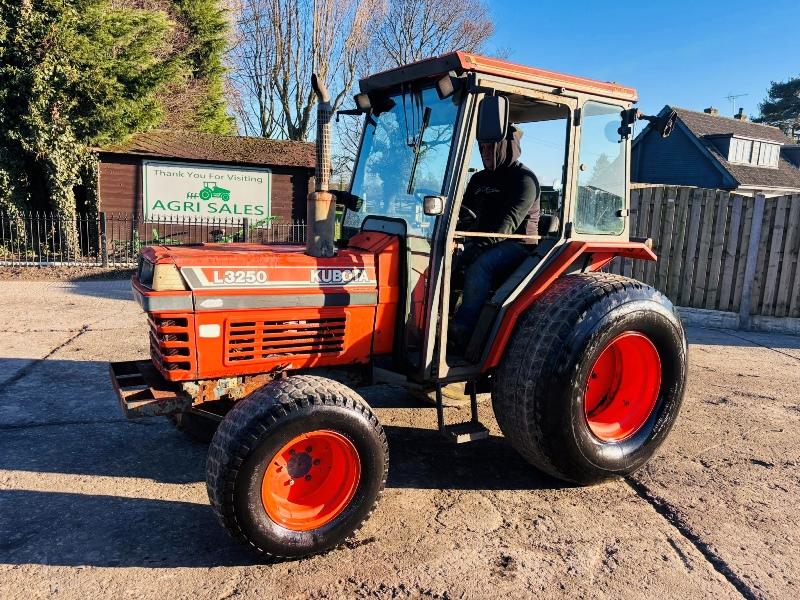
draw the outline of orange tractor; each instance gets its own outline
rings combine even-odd
[[[439,430],[453,442],[476,441],[489,435],[478,419],[476,393],[490,392],[496,420],[509,443],[536,468],[567,481],[586,485],[640,469],[664,441],[676,419],[684,394],[687,346],[682,326],[667,298],[636,280],[600,271],[616,257],[655,261],[649,240],[631,238],[628,202],[631,130],[636,119],[645,119],[666,137],[674,124],[674,116],[648,117],[631,106],[637,99],[635,89],[457,52],[361,79],[354,112],[364,116],[364,129],[349,191],[329,192],[331,106],[323,84],[313,81],[318,98],[316,191],[309,195],[307,245],[210,244],[144,248],[132,284],[135,297],[149,317],[150,360],[111,364],[111,374],[127,417],[169,415],[181,428],[210,439],[206,488],[221,525],[268,561],[296,558],[330,550],[356,531],[373,511],[386,481],[390,453],[381,424],[353,386],[383,368],[436,393]],[[554,184],[537,234],[494,234],[473,230],[475,221],[461,201],[480,143],[504,139],[511,126],[534,131],[529,140],[550,140],[534,154],[532,167],[552,165]],[[516,270],[493,289],[467,344],[459,348],[448,345],[448,322],[460,299],[459,279],[452,276],[454,258],[462,241],[489,236],[510,238],[524,247],[526,257]],[[471,397],[472,419],[466,423],[446,424],[441,389],[453,382],[464,382]],[[336,204],[344,206],[339,238],[334,240]]]

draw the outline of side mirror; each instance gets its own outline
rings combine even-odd
[[[361,211],[363,204],[363,199],[344,190],[331,190],[331,193],[334,195],[336,203],[350,210],[357,212]]]
[[[623,127],[620,128],[620,134],[625,137],[623,130],[629,122],[631,123],[636,119],[648,121],[653,128],[659,133],[662,138],[667,138],[672,132],[675,126],[678,116],[676,111],[672,110],[664,116],[656,116],[644,115],[637,109],[631,109],[631,111],[622,111],[623,121]],[[629,113],[633,117],[627,117]]]
[[[671,134],[673,130],[678,116],[676,110],[671,110],[670,113],[660,118],[658,124],[658,129],[662,138],[667,138]]]
[[[479,143],[495,143],[504,139],[508,130],[509,118],[509,102],[507,97],[503,96],[485,96],[479,105],[476,138]]]
[[[423,211],[426,216],[438,216],[444,213],[444,198],[441,196],[425,196],[423,200]]]

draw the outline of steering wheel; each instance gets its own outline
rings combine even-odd
[[[464,230],[474,225],[478,220],[476,213],[463,204],[461,204],[457,224],[457,229]]]

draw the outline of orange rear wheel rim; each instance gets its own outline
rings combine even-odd
[[[629,331],[617,336],[606,345],[594,363],[589,373],[584,394],[584,408],[586,420],[593,434],[603,442],[620,442],[632,436],[644,426],[655,408],[661,385],[662,371],[659,353],[652,341],[642,333]]]
[[[361,466],[359,455],[353,443],[343,435],[329,430],[319,430],[298,435],[282,447],[274,456],[265,470],[261,491],[262,503],[267,514],[274,522],[290,530],[307,531],[321,527],[336,518],[345,508],[354,496],[360,480]]]

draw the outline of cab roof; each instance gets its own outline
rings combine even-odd
[[[469,72],[505,77],[512,79],[601,96],[631,102],[638,101],[637,90],[611,82],[604,82],[517,64],[503,60],[461,51],[457,51],[378,73],[360,80],[360,90],[364,92],[387,88],[404,82],[443,75],[452,71],[459,75]]]

